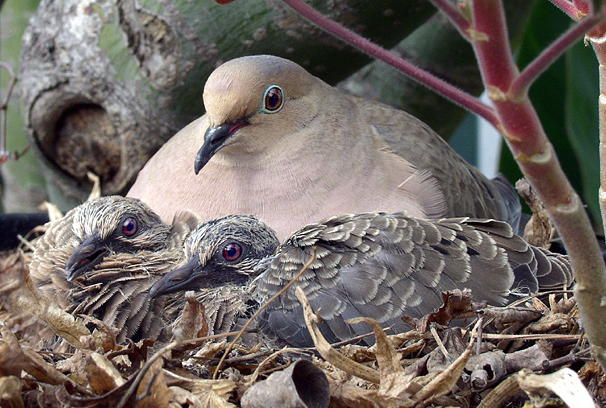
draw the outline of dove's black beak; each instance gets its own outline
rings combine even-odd
[[[204,137],[204,143],[197,153],[194,165],[195,174],[198,174],[202,168],[206,165],[213,155],[221,149],[228,138],[239,129],[249,124],[245,118],[231,123],[227,123],[216,127],[209,127],[206,131]]]
[[[153,285],[148,295],[153,298],[172,293],[189,289],[197,289],[196,280],[205,273],[200,264],[198,256],[194,256],[183,266],[169,272]]]
[[[83,241],[74,251],[68,260],[65,266],[68,281],[72,281],[86,272],[91,270],[96,265],[100,263],[109,252],[109,251],[104,242],[97,233],[96,233],[83,240]]]

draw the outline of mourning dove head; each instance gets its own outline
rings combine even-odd
[[[95,199],[87,202],[74,209],[72,231],[78,244],[66,263],[67,280],[71,281],[92,269],[111,253],[130,253],[142,250],[158,250],[166,246],[170,232],[170,226],[163,223],[157,215],[140,200],[118,196],[110,196]]]
[[[278,57],[266,55],[241,57],[224,63],[210,75],[205,85],[203,96],[209,126],[204,136],[204,142],[197,155],[195,163],[195,172],[198,173],[214,154],[224,148],[232,154],[244,153],[249,154],[267,151],[269,147],[275,146],[282,137],[294,134],[312,120],[318,111],[325,108],[321,97],[311,96],[329,86],[310,74],[294,62]]]
[[[265,224],[253,216],[231,215],[201,224],[197,229],[193,230],[184,243],[185,265],[168,273],[154,285],[149,294],[153,297],[189,289],[214,288],[229,284],[244,285],[255,272],[260,261],[274,252],[279,244],[275,232]]]

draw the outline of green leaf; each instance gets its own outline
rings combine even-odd
[[[599,157],[598,150],[599,142],[598,109],[599,82],[598,73],[598,64],[592,48],[579,43],[566,53],[566,76],[565,115],[566,127],[570,143],[578,160],[581,179],[581,187],[582,197],[595,224],[599,224],[600,212],[598,199],[599,177]]]
[[[587,205],[595,225],[600,223],[599,210],[597,204],[598,168],[597,153],[597,65],[590,49],[584,48],[580,41],[577,45],[554,63],[531,87],[529,95],[548,137],[554,146],[564,171],[574,187]],[[538,2],[531,13],[530,21],[517,57],[518,63],[522,70],[525,66],[558,37],[572,24],[570,18],[548,2]],[[501,170],[511,181],[523,176],[508,149],[503,149],[501,161]]]

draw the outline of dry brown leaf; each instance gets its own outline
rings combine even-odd
[[[172,394],[172,399],[169,405],[169,407],[181,408],[183,406],[187,406],[193,408],[204,408],[201,400],[196,396],[188,390],[177,386],[168,387]]]
[[[13,376],[7,376],[3,377],[0,377],[0,406],[10,408],[20,408],[24,407],[24,403],[21,394],[22,384],[21,380],[17,377]]]
[[[12,375],[19,375],[22,369],[36,378],[37,380],[51,384],[61,384],[69,379],[52,365],[48,363],[36,352],[27,347],[21,347],[17,339],[12,332],[3,326],[0,326],[0,332],[2,336],[1,346],[4,353],[1,358],[2,370],[9,374],[18,369],[20,371]]]
[[[52,203],[45,201],[38,207],[38,208],[43,211],[47,211],[49,217],[49,221],[52,222],[60,219],[64,216],[58,206]]]
[[[378,408],[383,407],[382,402],[377,396],[375,390],[362,389],[353,385],[345,383],[337,382],[329,377],[331,400],[331,407],[338,408],[348,408],[352,407],[361,408]]]
[[[295,293],[299,301],[302,305],[306,324],[318,352],[322,357],[334,365],[347,373],[377,384],[380,382],[380,377],[379,372],[371,368],[358,363],[346,357],[333,348],[323,336],[317,326],[318,318],[314,313],[302,289],[297,286]]]
[[[168,406],[172,396],[168,387],[162,370],[163,362],[162,358],[158,358],[149,368],[143,377],[137,389],[136,396],[137,403],[136,401],[135,407],[146,408],[164,408]]]
[[[459,318],[473,316],[474,312],[472,302],[472,295],[471,290],[467,289],[462,290],[456,289],[451,291],[443,292],[442,297],[443,304],[437,311],[424,316],[417,322],[417,329],[421,332],[426,332],[430,323],[434,322],[443,325],[447,325],[451,320]]]
[[[115,367],[106,357],[98,353],[94,352],[89,355],[85,369],[90,386],[98,394],[102,394],[110,391],[111,390],[124,384],[125,382],[118,370]]]
[[[213,358],[219,353],[225,350],[227,346],[227,340],[222,340],[218,342],[210,342],[199,348],[192,357],[184,361],[183,364],[185,366],[190,366],[194,364],[198,364],[205,361]]]
[[[585,408],[596,407],[591,396],[579,378],[576,372],[568,368],[563,368],[553,373],[542,375],[535,374],[530,371],[525,369],[518,372],[517,377],[518,384],[522,390],[526,392],[532,401],[543,399],[546,394],[553,393],[557,395],[571,408]],[[536,406],[540,406],[537,402]]]
[[[88,170],[87,175],[88,179],[93,183],[93,186],[89,195],[89,196],[86,201],[88,201],[101,197],[101,185],[99,176]]]
[[[226,379],[219,379],[215,380],[183,377],[171,371],[165,370],[165,374],[172,379],[180,381],[180,386],[191,393],[201,405],[202,407],[215,408],[235,408],[234,405],[228,402],[230,394],[236,389],[236,382]],[[180,392],[180,398],[187,395]]]
[[[0,340],[0,376],[20,376],[22,370],[24,370],[27,365],[27,363],[17,339],[11,331],[3,325],[0,328],[0,332],[2,335],[2,340]]]
[[[465,351],[458,357],[453,362],[448,368],[436,375],[433,379],[414,395],[414,399],[419,406],[425,405],[440,396],[444,395],[452,390],[461,376],[464,368],[471,355],[472,349],[474,344],[476,329],[482,324],[482,319],[479,319],[472,331],[471,339]]]
[[[49,325],[52,330],[71,344],[79,348],[84,348],[85,346],[80,339],[83,336],[89,336],[90,334],[84,323],[62,309],[49,299],[46,299],[37,289],[31,280],[29,273],[22,259],[23,255],[19,254],[12,265],[3,274],[3,281],[8,282],[13,282],[13,285],[3,287],[2,290],[4,296],[3,301],[7,302],[13,310],[24,310],[34,315]]]
[[[518,192],[528,205],[532,212],[532,216],[524,228],[524,237],[526,241],[532,245],[549,249],[551,245],[551,241],[554,235],[555,230],[545,209],[543,204],[537,196],[527,180],[523,178],[516,182],[515,186]]]
[[[347,321],[347,323],[352,324],[365,323],[373,329],[376,340],[375,347],[375,353],[380,372],[382,378],[387,375],[398,374],[402,374],[403,370],[400,363],[401,357],[396,351],[389,341],[383,329],[376,320],[365,317],[358,317]]]
[[[194,292],[189,290],[185,295],[186,302],[184,307],[178,324],[173,331],[175,341],[181,341],[196,338],[208,336],[209,326],[208,321],[203,304],[198,301]]]

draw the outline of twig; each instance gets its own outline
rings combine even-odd
[[[387,50],[373,43],[321,14],[301,0],[282,0],[302,16],[337,38],[382,61],[392,66],[418,82],[426,86],[455,103],[481,116],[496,127],[498,126],[498,120],[493,109],[481,102],[476,98],[464,92],[450,84],[419,68],[411,63],[396,56]]]
[[[136,397],[136,401],[139,402],[146,398],[150,395],[151,391],[151,389],[158,376],[158,375],[162,373],[162,370],[155,372],[152,376],[146,387],[146,388],[142,394]]]
[[[166,352],[170,350],[180,343],[173,341],[161,349],[145,362],[144,366],[137,373],[135,378],[116,406],[116,408],[124,408],[138,387],[146,373],[154,362],[159,358]]]
[[[572,351],[565,355],[561,357],[551,360],[545,360],[542,365],[544,370],[552,369],[568,364],[576,362],[580,360],[582,355],[588,355],[592,349],[587,348],[586,349],[575,352]]]
[[[485,339],[510,340],[519,340],[523,341],[538,340],[575,340],[581,338],[581,334],[568,335],[564,334],[550,334],[552,333],[544,334],[503,334],[487,333],[483,333],[482,336]]]
[[[577,21],[581,19],[586,16],[589,10],[582,11],[577,5],[581,3],[580,1],[576,0],[574,3],[569,0],[550,0],[553,4],[574,20]]]
[[[316,259],[316,249],[314,246],[312,255],[308,261],[303,266],[299,272],[282,288],[267,301],[250,317],[246,323],[238,333],[232,342],[228,346],[224,352],[213,374],[213,379],[216,379],[219,371],[225,359],[237,341],[245,331],[260,314],[263,311],[274,301],[294,285],[297,281]]]
[[[447,350],[439,336],[434,326],[433,325],[430,327],[430,331],[433,337],[436,342],[438,347],[446,359],[449,360],[450,356]]]
[[[478,408],[500,408],[516,394],[521,391],[517,379],[513,376],[509,376],[486,395],[486,396],[478,406]]]
[[[509,89],[508,93],[513,99],[517,99],[521,96],[526,93],[528,89],[537,78],[541,74],[574,43],[578,40],[595,25],[600,22],[600,16],[591,16],[582,20],[581,22],[570,29],[551,44],[537,57],[530,63],[526,67],[518,77],[514,80]]]
[[[471,26],[470,21],[467,20],[456,6],[449,0],[430,0],[431,3],[439,10],[444,13],[453,25],[459,32],[464,38],[469,39],[469,31],[468,31]]]

